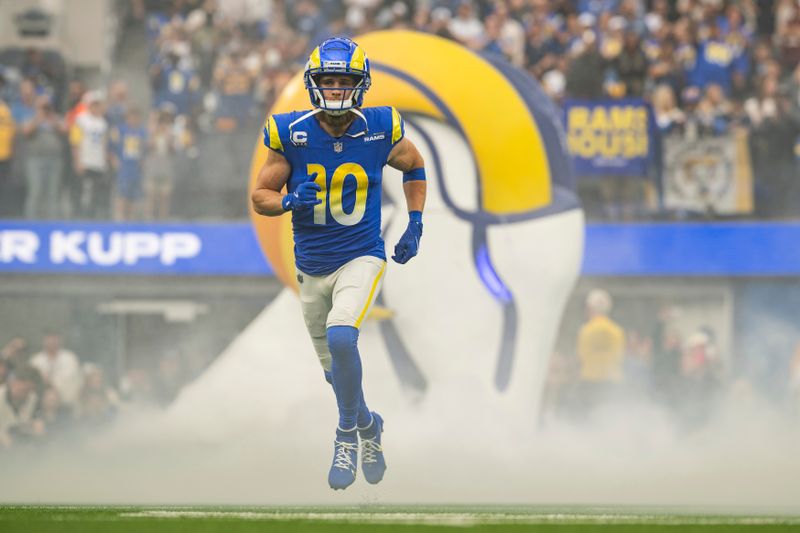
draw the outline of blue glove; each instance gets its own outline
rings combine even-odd
[[[408,226],[395,247],[392,259],[399,264],[404,264],[418,253],[419,244],[423,229],[422,218],[422,213],[419,211],[411,211],[409,214],[409,221]]]
[[[322,203],[322,200],[317,198],[317,192],[321,192],[321,187],[316,183],[312,181],[307,181],[298,185],[294,192],[284,196],[282,200],[282,207],[285,211],[309,209]]]

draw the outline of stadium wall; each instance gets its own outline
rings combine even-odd
[[[0,221],[0,272],[50,274],[123,275],[165,276],[176,275],[212,276],[272,276],[272,269],[262,255],[250,224],[236,223],[115,224],[111,223]],[[678,224],[587,224],[582,275],[597,277],[784,278],[800,277],[800,249],[789,244],[800,242],[800,222],[737,222],[731,223]]]
[[[263,257],[250,223],[135,224],[2,221],[0,225],[0,309],[8,329],[36,340],[45,326],[71,331],[71,345],[91,357],[121,368],[126,358],[134,357],[132,335],[156,324],[172,332],[162,336],[187,335],[188,328],[228,320],[226,328],[205,328],[216,336],[203,342],[221,347],[279,292],[281,286]],[[681,307],[681,320],[689,331],[691,324],[705,324],[717,334],[719,348],[732,367],[769,383],[773,373],[785,367],[800,336],[800,328],[787,317],[800,316],[800,252],[789,243],[800,242],[800,223],[741,222],[697,224],[587,224],[582,278],[569,301],[559,337],[562,348],[567,351],[583,318],[583,297],[593,287],[604,287],[616,297],[618,316],[634,328],[645,330],[665,301]],[[91,338],[81,334],[92,330]]]

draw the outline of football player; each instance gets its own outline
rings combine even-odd
[[[387,264],[380,224],[382,171],[386,164],[402,171],[409,223],[394,250],[393,260],[402,265],[417,254],[422,233],[422,214],[426,193],[424,161],[414,144],[404,136],[404,122],[394,107],[360,107],[371,82],[369,62],[363,49],[347,38],[334,38],[324,41],[311,54],[303,74],[313,110],[271,115],[264,129],[264,144],[270,149],[252,196],[254,210],[264,216],[279,216],[291,210],[295,246],[294,250],[301,303],[305,322],[328,382],[333,386],[338,406],[339,420],[334,443],[334,456],[328,479],[332,489],[344,489],[355,481],[360,438],[363,477],[371,484],[381,482],[386,466],[381,445],[382,417],[367,407],[362,390],[362,367],[357,344],[360,327],[380,289]]]

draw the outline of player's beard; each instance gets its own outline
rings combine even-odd
[[[327,110],[324,111],[324,116],[323,120],[331,126],[338,129],[339,128],[347,126],[355,120],[355,114],[351,113],[351,109],[347,109],[345,110],[332,112]]]

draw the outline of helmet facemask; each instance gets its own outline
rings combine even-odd
[[[322,110],[332,116],[339,116],[343,115],[353,108],[361,106],[364,94],[369,87],[370,80],[368,72],[362,71],[347,71],[320,68],[307,70],[304,77],[306,86],[313,106]],[[321,87],[318,80],[327,75],[346,75],[354,79],[355,83],[352,88],[348,87]],[[335,91],[343,91],[350,94],[341,99],[332,99],[325,95]]]

